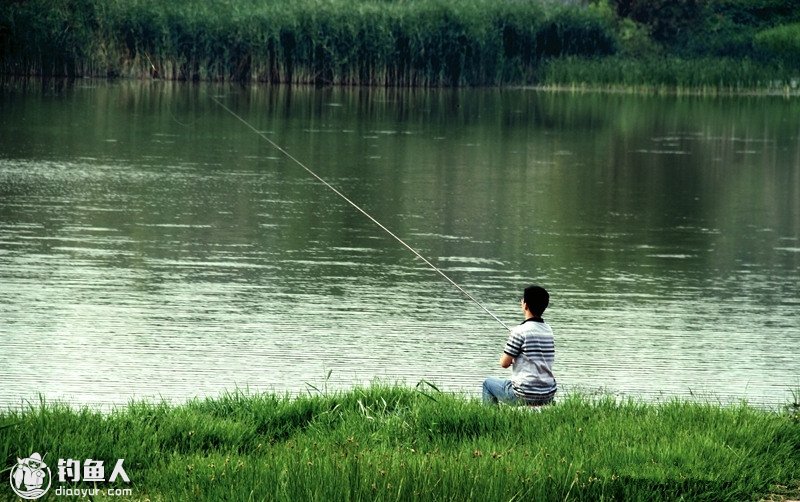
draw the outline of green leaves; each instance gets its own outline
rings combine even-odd
[[[783,60],[788,65],[800,69],[800,23],[794,23],[775,27],[758,32],[754,39],[756,45],[760,48]]]

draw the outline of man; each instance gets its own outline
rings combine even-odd
[[[495,404],[499,402],[525,404],[536,406],[548,404],[552,401],[557,389],[557,385],[552,370],[555,351],[552,328],[542,319],[542,315],[549,304],[549,294],[542,286],[533,285],[526,288],[520,302],[520,307],[525,317],[525,321],[512,329],[500,360],[500,367],[507,368],[513,364],[511,380],[492,377],[487,378],[483,384],[483,402],[489,404]]]

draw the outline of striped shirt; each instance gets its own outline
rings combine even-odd
[[[520,399],[534,403],[546,402],[552,399],[557,389],[556,381],[552,371],[555,352],[553,333],[551,327],[540,318],[531,318],[512,329],[503,352],[514,358],[512,372],[512,387],[515,393]]]

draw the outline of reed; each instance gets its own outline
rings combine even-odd
[[[475,401],[421,387],[374,386],[345,392],[292,398],[238,393],[176,405],[136,402],[108,413],[41,402],[25,410],[0,412],[0,456],[7,465],[35,450],[46,454],[46,459],[90,457],[111,462],[123,457],[138,500],[171,500],[193,498],[229,500],[512,500],[616,500],[749,500],[800,497],[800,425],[794,405],[780,411],[759,410],[744,404],[728,407],[705,403],[672,401],[655,404],[573,395],[538,413],[515,407],[488,408]]]
[[[2,72],[27,75],[142,76],[155,71],[163,78],[186,80],[222,80],[300,83],[390,85],[487,85],[532,82],[542,59],[569,54],[588,56],[613,53],[616,42],[607,18],[591,9],[538,2],[471,0],[452,2],[441,0],[410,0],[406,1],[350,0],[178,0],[170,3],[153,0],[34,0],[4,4],[0,9]]]
[[[628,13],[617,1],[570,2],[503,0],[180,0],[29,0],[0,3],[0,74],[22,76],[162,78],[176,80],[200,80],[332,85],[433,86],[515,85],[576,86],[665,89],[691,88],[716,92],[786,89],[799,80],[797,11],[773,0],[758,3],[724,0],[697,9],[691,19],[665,17],[674,2],[659,2],[660,8]],[[656,25],[676,35],[658,39]]]

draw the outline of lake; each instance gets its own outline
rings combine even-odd
[[[82,81],[62,88],[36,84],[4,84],[0,97],[0,406],[15,408],[43,398],[104,407],[139,399],[184,400],[238,390],[295,394],[349,388],[378,381],[413,386],[422,380],[477,398],[483,378],[509,374],[497,365],[507,334],[502,326],[396,241],[214,101],[214,97],[354,201],[438,267],[507,324],[521,322],[518,301],[523,286],[538,282],[552,293],[545,318],[554,328],[557,348],[555,372],[562,391],[603,392],[647,400],[681,398],[780,406],[800,387],[800,100],[775,97],[697,97],[548,92],[526,89],[397,90],[354,88],[303,88]]]

